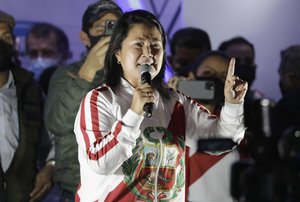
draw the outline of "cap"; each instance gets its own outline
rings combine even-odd
[[[122,15],[123,12],[121,8],[115,3],[110,0],[98,0],[98,1],[94,3],[89,5],[83,15],[82,20],[82,30],[86,32],[88,32],[89,28],[93,25],[94,22],[98,20],[107,13],[113,13],[117,15],[118,17]]]
[[[1,10],[0,11],[0,21],[1,23],[5,23],[9,25],[11,28],[12,30],[15,26],[15,21],[13,17],[7,13]]]

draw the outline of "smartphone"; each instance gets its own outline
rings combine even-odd
[[[105,36],[113,34],[112,33],[115,25],[115,21],[111,20],[106,20],[105,25],[105,30],[104,34]]]
[[[215,96],[215,91],[216,89],[214,81],[210,80],[180,80],[178,84],[178,90],[188,96],[189,96],[194,99],[207,100],[213,100]]]

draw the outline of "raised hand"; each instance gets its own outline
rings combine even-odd
[[[110,37],[111,36],[106,36],[108,37],[102,37],[89,52],[89,53],[84,63],[78,73],[79,76],[86,80],[90,82],[92,82],[97,71],[98,71],[104,68],[104,61],[107,50],[109,45]]]
[[[235,104],[243,102],[248,88],[248,83],[245,81],[241,80],[238,76],[234,75],[235,69],[235,60],[233,57],[230,61],[224,89],[225,101],[232,104]]]

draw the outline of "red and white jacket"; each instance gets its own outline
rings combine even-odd
[[[149,119],[135,113],[130,109],[134,88],[122,78],[121,86],[117,92],[113,92],[108,86],[102,86],[89,92],[83,99],[75,121],[74,129],[79,146],[78,152],[81,180],[76,196],[76,201],[186,201],[185,185],[186,181],[185,164],[185,147],[196,148],[198,138],[214,138],[218,137],[229,138],[236,142],[240,142],[244,136],[243,113],[243,104],[225,104],[219,118],[208,113],[206,109],[191,99],[178,92],[170,90],[170,100],[165,100],[156,92],[158,98],[153,108],[153,116]]]

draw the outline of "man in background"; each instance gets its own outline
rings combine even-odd
[[[34,78],[40,83],[44,91],[47,95],[48,88],[48,84],[51,76],[58,66],[65,65],[67,61],[71,58],[72,54],[70,50],[69,43],[67,36],[62,29],[52,24],[46,23],[38,23],[33,25],[33,26],[27,34],[25,42],[26,53],[30,61],[30,66],[27,68],[34,73]]]
[[[99,0],[94,3],[89,5],[85,11],[82,18],[82,30],[80,33],[80,38],[82,42],[89,51],[86,58],[62,68],[57,69],[51,78],[46,102],[45,117],[47,129],[55,135],[56,161],[56,166],[54,180],[58,183],[62,190],[61,201],[74,201],[74,196],[80,181],[80,172],[78,158],[78,145],[73,131],[75,118],[79,108],[82,98],[92,89],[100,85],[104,82],[105,76],[104,60],[109,43],[112,26],[122,14],[121,8],[113,2],[109,0]]]
[[[273,127],[272,134],[276,139],[278,141],[285,131],[290,127],[296,127],[300,128],[300,45],[293,45],[281,51],[281,59],[278,71],[280,79],[279,80],[279,84],[282,95],[282,97],[275,106],[273,113]]]
[[[226,54],[230,58],[236,58],[236,63],[235,72],[238,77],[248,82],[249,88],[245,97],[244,105],[245,123],[247,128],[243,142],[239,146],[240,150],[240,154],[246,158],[252,157],[256,155],[256,146],[251,146],[256,145],[262,142],[261,138],[266,138],[268,139],[271,134],[270,127],[270,122],[268,121],[270,117],[270,113],[263,113],[262,111],[266,109],[270,111],[274,104],[272,100],[267,100],[265,96],[261,92],[256,89],[252,87],[256,77],[256,72],[257,66],[255,62],[255,49],[253,44],[248,40],[243,37],[234,37],[230,39],[221,43],[218,49]],[[265,107],[263,103],[267,103]],[[262,102],[265,100],[267,102]]]
[[[236,75],[240,77],[242,79],[248,82],[249,88],[249,89],[245,98],[245,102],[250,102],[263,98],[263,95],[258,91],[250,88],[255,80],[256,76],[256,72],[257,66],[255,63],[255,52],[254,45],[246,39],[243,37],[235,37],[221,43],[218,49],[220,51],[224,52],[229,58],[233,58],[233,56],[236,60],[236,67],[235,71]]]
[[[13,30],[15,26],[15,21],[12,16],[0,10],[0,104],[0,163],[0,201],[39,201],[49,190],[52,184],[52,177],[54,169],[53,153],[49,151],[51,144],[50,138],[44,129],[43,114],[43,110],[44,98],[40,86],[34,81],[32,73],[18,66],[14,62],[15,55]]]
[[[170,74],[170,78],[165,78],[168,82],[169,87],[177,89],[177,85],[179,80],[186,79],[194,79],[192,71],[192,66],[197,56],[206,51],[211,50],[211,45],[209,35],[205,31],[198,28],[190,27],[186,27],[188,28],[183,28],[176,31],[173,36],[170,43],[170,50],[171,54],[167,57],[169,65],[165,71]]]

